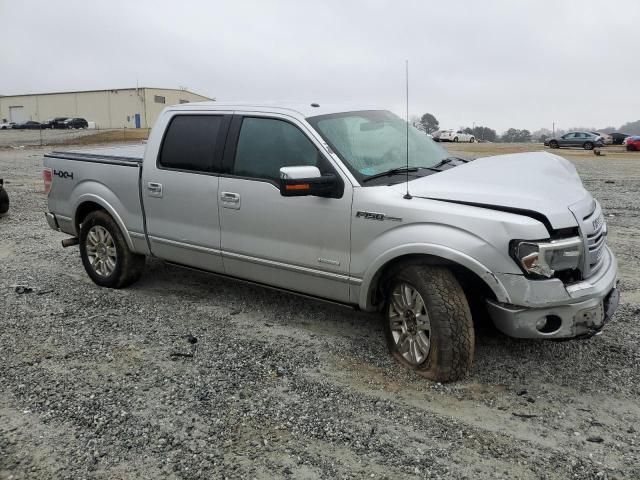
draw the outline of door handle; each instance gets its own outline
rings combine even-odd
[[[233,203],[237,203],[240,201],[240,197],[238,194],[229,192],[222,192],[221,195],[221,199],[226,202]]]
[[[163,188],[162,184],[154,182],[148,182],[147,184],[147,188],[150,193],[150,196],[161,197],[162,197],[162,194]]]
[[[240,195],[236,193],[230,192],[221,192],[220,197],[221,202],[223,207],[227,208],[236,209],[240,209]]]

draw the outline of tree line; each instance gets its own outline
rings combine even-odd
[[[532,132],[526,129],[522,129],[510,128],[501,135],[497,134],[496,130],[483,126],[475,126],[472,128],[467,126],[459,129],[464,132],[474,135],[476,140],[493,142],[518,143],[536,141],[541,142],[548,138],[551,138],[555,133],[550,130],[545,128]],[[629,122],[623,125],[618,129],[611,127],[601,129],[587,128],[577,128],[566,130],[556,129],[555,134],[556,136],[562,135],[569,131],[598,131],[610,133],[616,131],[632,135],[640,135],[640,120],[633,122]],[[432,113],[426,113],[420,117],[414,117],[412,120],[413,125],[419,130],[431,135],[440,129],[440,123]]]

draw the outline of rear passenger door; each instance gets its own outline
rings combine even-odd
[[[141,189],[146,221],[146,229],[151,250],[154,255],[168,261],[218,272],[223,271],[220,249],[220,229],[217,205],[219,181],[218,176],[224,142],[231,116],[217,113],[185,112],[166,111],[154,128],[155,133],[164,132],[162,138],[152,136],[149,141],[144,163]],[[157,150],[157,157],[147,159],[146,155],[154,155]]]

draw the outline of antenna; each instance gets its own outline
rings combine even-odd
[[[406,100],[406,194],[402,197],[405,199],[413,199],[409,192],[409,85],[408,64],[408,60],[405,60],[405,66]]]

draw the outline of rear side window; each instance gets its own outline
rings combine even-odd
[[[236,151],[233,174],[240,176],[278,181],[280,168],[286,166],[318,166],[320,155],[314,145],[298,128],[287,122],[275,119],[247,117],[243,120]]]
[[[202,115],[180,115],[174,117],[168,126],[162,146],[158,162],[161,167],[182,170],[204,172],[209,172],[213,171],[216,142],[220,129],[222,120],[222,116]]]

